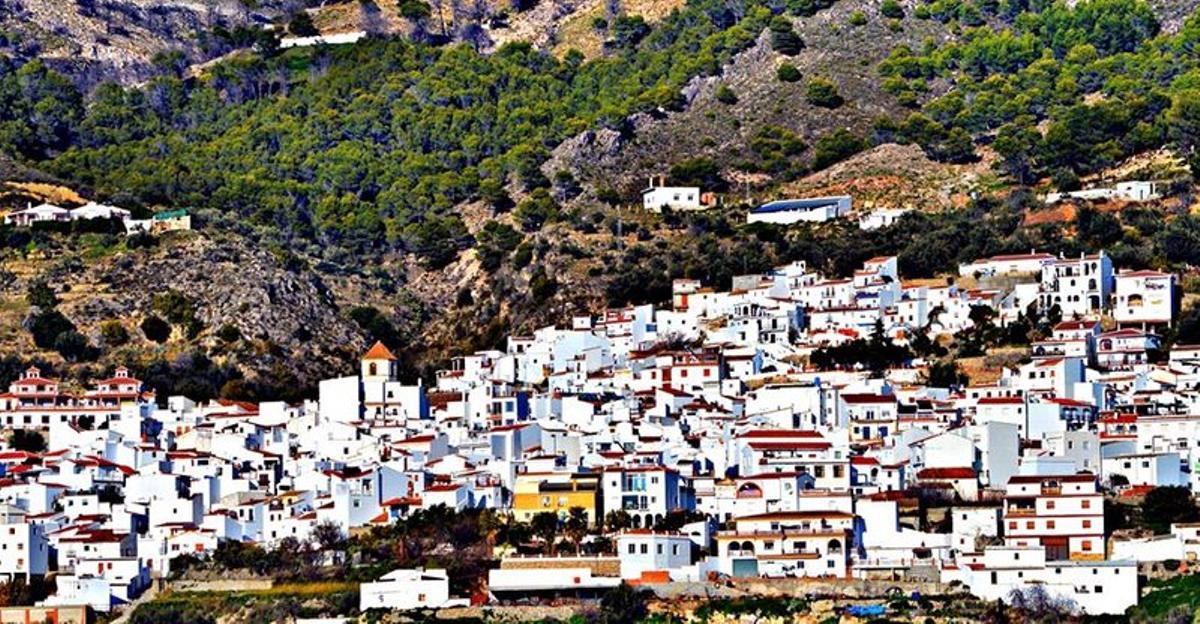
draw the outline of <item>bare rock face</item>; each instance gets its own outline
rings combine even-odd
[[[610,129],[586,130],[585,131],[560,143],[543,166],[543,171],[548,174],[564,168],[573,172],[580,163],[600,164],[618,156],[623,145],[623,139],[620,132]]]
[[[87,289],[88,295],[79,299],[79,304],[64,306],[64,312],[80,327],[95,335],[104,320],[120,319],[138,340],[142,339],[137,323],[153,313],[154,295],[173,288],[192,301],[204,328],[196,342],[209,349],[220,344],[214,333],[226,324],[238,328],[242,337],[237,348],[227,350],[227,358],[249,371],[262,371],[281,363],[303,381],[314,385],[316,380],[348,370],[351,361],[366,348],[366,340],[355,324],[346,317],[319,274],[303,266],[289,266],[269,252],[231,236],[218,241],[195,235],[166,249],[121,255],[113,260],[88,267],[64,267],[58,278],[70,283],[72,290]],[[173,341],[182,340],[179,328]]]
[[[82,88],[87,89],[103,81],[114,81],[129,84],[144,80],[153,74],[152,59],[159,53],[171,50],[183,51],[191,62],[202,62],[226,52],[217,40],[207,36],[219,27],[229,30],[241,26],[257,26],[279,12],[275,1],[255,3],[254,11],[242,0],[0,0],[0,27],[19,36],[13,38],[15,52],[41,58],[53,68],[71,77]]]

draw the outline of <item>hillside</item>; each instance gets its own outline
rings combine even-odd
[[[904,109],[883,89],[876,67],[898,45],[918,46],[928,38],[940,41],[953,37],[951,30],[939,22],[908,17],[894,22],[881,15],[875,2],[839,2],[813,16],[792,20],[805,48],[793,57],[772,50],[770,32],[764,31],[751,48],[735,56],[718,75],[693,78],[683,90],[689,106],[660,118],[645,115],[634,120],[632,133],[615,141],[587,140],[587,136],[565,142],[553,155],[548,168],[577,171],[593,184],[641,188],[648,174],[665,173],[671,163],[696,156],[719,157],[731,171],[740,163],[761,162],[761,155],[753,145],[764,128],[783,128],[800,138],[810,148],[791,157],[810,158],[817,139],[838,129],[847,129],[862,136],[878,116],[902,114]],[[832,79],[845,103],[833,108],[806,102],[805,89],[812,78]],[[789,83],[776,77],[778,67],[786,63],[798,68],[802,79]],[[721,102],[716,96],[720,87],[728,87],[736,97],[735,103]],[[860,12],[867,16],[866,24],[850,25],[851,15]],[[769,178],[758,180],[759,186],[771,182]]]
[[[734,276],[800,258],[831,274],[845,274],[873,254],[899,254],[907,278],[931,278],[974,256],[1036,248],[1069,253],[1105,245],[1123,266],[1181,266],[1200,261],[1194,223],[1179,210],[1189,189],[1178,162],[1161,165],[1153,155],[1170,146],[1183,154],[1200,135],[1192,129],[1195,60],[1183,53],[1194,36],[1177,3],[1152,7],[1132,0],[1030,7],[844,0],[829,6],[796,0],[786,6],[695,0],[689,3],[625,2],[612,24],[595,22],[611,6],[590,2],[484,7],[486,47],[461,12],[452,31],[464,44],[428,39],[446,2],[421,6],[376,2],[388,32],[351,46],[240,52],[190,76],[177,67],[150,67],[154,52],[199,42],[181,33],[201,22],[135,19],[153,26],[104,50],[109,62],[136,58],[138,88],[74,88],[46,66],[11,56],[0,75],[0,151],[6,180],[65,184],[80,197],[125,205],[140,213],[183,206],[197,215],[198,232],[164,237],[149,247],[108,234],[3,231],[4,298],[0,350],[37,357],[81,378],[101,367],[129,361],[148,373],[207,354],[214,364],[195,376],[210,395],[304,394],[320,376],[339,373],[369,339],[383,339],[403,354],[413,375],[465,350],[502,346],[505,333],[526,332],[602,306],[665,300],[674,277],[688,276],[725,288]],[[740,203],[785,195],[852,193],[859,208],[899,206],[919,209],[896,228],[864,233],[848,222],[790,229],[745,227]],[[1086,206],[1054,219],[1021,186],[1146,173],[1178,182],[1163,205],[1094,219]],[[708,214],[655,216],[630,209],[646,176],[656,173],[725,193],[725,206]],[[30,309],[25,294],[41,280],[58,292],[58,309],[85,341],[32,340],[42,310]],[[93,40],[121,3],[64,11],[64,39]],[[314,24],[328,32],[353,28],[363,9],[351,2],[311,8]],[[146,317],[176,315],[161,344],[140,327]],[[53,65],[70,54],[43,35],[36,55]],[[253,19],[253,14],[223,5],[202,5],[212,19]],[[36,186],[6,191],[4,208],[39,200]],[[116,321],[130,338],[113,345],[103,329]],[[177,3],[171,11],[198,16],[200,4]],[[36,0],[21,0],[22,11],[48,10]]]
[[[49,243],[19,260],[11,258],[3,264],[7,277],[0,292],[0,342],[7,353],[35,353],[39,351],[25,324],[39,312],[26,301],[28,286],[39,280],[53,287],[59,300],[57,307],[91,343],[104,348],[103,364],[126,364],[142,371],[155,362],[173,362],[197,352],[210,354],[221,364],[273,378],[266,381],[278,387],[297,381],[306,385],[350,363],[366,344],[361,331],[340,313],[336,296],[320,275],[233,235],[207,236],[197,232],[162,236],[152,248],[129,249],[121,240],[99,235],[84,235],[69,243],[85,248],[83,254]],[[140,324],[151,315],[172,321],[171,336],[162,344],[148,339]],[[199,321],[194,330],[187,320],[170,319],[172,312],[157,298],[173,291],[182,295],[184,308]],[[64,361],[50,350],[45,357],[61,369]],[[113,324],[122,328],[122,339],[113,339]]]

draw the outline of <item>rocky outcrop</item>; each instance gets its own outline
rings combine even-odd
[[[901,42],[917,48],[927,38],[939,40],[952,36],[946,26],[934,20],[903,19],[895,31],[872,2],[839,2],[813,16],[794,19],[795,28],[807,45],[796,57],[785,57],[772,49],[766,29],[752,46],[732,58],[717,76],[695,77],[680,90],[687,104],[683,111],[658,116],[640,115],[629,118],[627,135],[602,153],[593,148],[587,132],[566,141],[554,152],[555,167],[575,171],[578,179],[593,186],[616,186],[630,192],[643,182],[647,175],[666,172],[672,164],[688,158],[707,156],[726,164],[755,159],[752,144],[756,132],[765,127],[781,127],[794,133],[811,146],[824,134],[844,127],[864,136],[874,119],[882,115],[907,115],[894,96],[885,92],[876,67]],[[816,106],[805,101],[806,82],[815,76],[834,80],[846,103],[835,110]],[[776,75],[778,66],[785,62],[796,66],[804,77],[798,82],[781,82]],[[733,106],[715,98],[720,85],[730,86],[738,101]],[[854,11],[866,11],[869,23],[859,26],[848,25]]]
[[[85,89],[104,81],[135,83],[153,75],[153,56],[168,50],[183,50],[192,62],[200,62],[224,52],[219,46],[202,45],[203,37],[219,26],[227,29],[255,24],[278,12],[274,2],[260,2],[253,11],[242,0],[0,0],[0,28],[17,35],[9,40],[20,54],[40,57],[52,67],[71,77]]]
[[[104,262],[88,263],[77,261],[58,263],[46,278],[68,286],[61,309],[98,342],[101,323],[114,319],[124,323],[136,342],[149,350],[157,347],[142,337],[137,325],[153,311],[154,295],[172,289],[184,294],[193,304],[204,329],[196,341],[211,352],[219,353],[251,375],[280,364],[306,384],[345,371],[366,346],[366,340],[355,324],[349,320],[320,275],[301,264],[288,265],[276,255],[231,236],[216,240],[194,233],[166,243],[159,249],[122,254]],[[226,325],[236,327],[243,338],[234,347],[226,347],[215,333]],[[182,328],[176,328],[174,342],[182,341]]]

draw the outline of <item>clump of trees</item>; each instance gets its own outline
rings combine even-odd
[[[46,442],[43,436],[37,431],[21,429],[15,429],[10,435],[8,439],[9,446],[14,449],[34,453],[40,453],[46,451]]]
[[[914,356],[909,348],[896,344],[884,334],[882,324],[878,321],[872,333],[868,338],[856,339],[843,344],[819,349],[813,352],[810,357],[810,364],[821,370],[828,370],[852,368],[865,369],[875,374],[881,374],[889,368],[899,366],[910,361]]]
[[[955,163],[973,157],[969,137],[994,133],[993,147],[1001,157],[996,168],[1023,185],[1052,174],[1061,179],[1096,172],[1130,155],[1173,142],[1187,154],[1193,153],[1193,122],[1200,107],[1191,74],[1197,70],[1197,60],[1181,52],[1200,27],[1194,20],[1166,40],[1156,39],[1160,27],[1149,5],[1141,0],[1105,0],[1076,5],[1060,2],[1042,4],[969,2],[965,0],[938,0],[927,5],[928,16],[966,26],[966,36],[957,41],[915,49],[899,45],[880,66],[885,88],[905,104],[921,110],[921,118],[907,120],[908,131],[896,132],[896,120],[880,120],[878,138],[920,144],[932,158]],[[933,78],[951,79],[955,88],[944,95],[921,103]],[[1170,66],[1170,72],[1139,71],[1143,68]],[[1103,94],[1102,101],[1084,102],[1089,94]],[[1004,24],[1000,29],[983,24],[989,19]]]
[[[57,351],[66,360],[72,362],[92,360],[98,356],[99,350],[89,343],[88,338],[78,331],[73,322],[56,308],[60,302],[54,290],[43,280],[37,280],[30,283],[27,290],[26,299],[31,309],[30,315],[24,320],[24,325],[31,335],[36,346],[42,349]]]

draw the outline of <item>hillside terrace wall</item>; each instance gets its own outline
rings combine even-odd
[[[904,595],[910,595],[915,592],[924,595],[941,595],[961,592],[945,584],[932,582],[873,580],[862,579],[844,580],[747,578],[749,579],[732,579],[728,582],[733,588],[759,596],[772,597],[802,597],[810,595],[832,595],[856,598],[874,598],[883,597],[898,591]]]
[[[500,565],[501,569],[554,569],[589,568],[594,576],[613,577],[620,576],[620,560],[616,557],[545,556],[515,556],[502,559]]]

